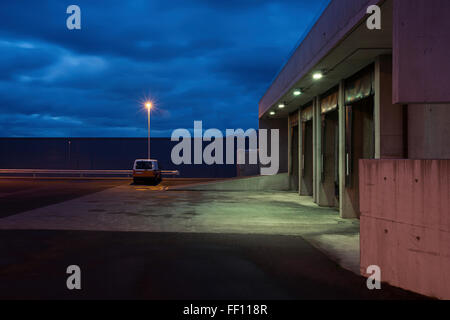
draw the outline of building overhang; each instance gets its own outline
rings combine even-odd
[[[374,62],[377,56],[388,54],[392,54],[392,1],[368,0],[333,0],[326,9],[304,40],[298,47],[273,82],[259,103],[259,117],[269,117],[270,111],[276,111],[275,115],[270,116],[275,118],[284,117],[317,96],[337,85],[341,79],[347,78],[366,66]],[[369,30],[366,25],[367,9],[372,4],[378,4],[382,10],[382,30]],[[325,76],[319,80],[314,80],[312,75],[320,70]],[[303,93],[297,97],[292,93],[299,88]],[[278,109],[280,103],[284,104],[286,108]]]

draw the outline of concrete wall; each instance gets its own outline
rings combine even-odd
[[[147,158],[147,138],[0,138],[0,168],[9,169],[77,169],[81,170],[102,169],[110,170],[131,169],[135,158]],[[180,177],[189,177],[208,178],[213,177],[224,178],[235,177],[237,170],[236,165],[174,165],[171,160],[171,149],[178,142],[173,142],[168,138],[151,138],[151,157],[159,160],[161,168],[165,170],[180,170]]]
[[[450,91],[448,87],[450,80],[450,64],[448,60],[450,49],[450,1],[446,0],[394,0],[393,21],[394,21],[393,30],[394,81],[394,103],[445,103],[450,102]]]
[[[382,281],[406,289],[437,298],[450,299],[450,160],[360,160],[361,218],[360,224],[361,252],[361,273],[364,275],[368,265],[377,265],[381,267]]]
[[[238,154],[238,159],[245,159],[245,164],[239,164],[239,162],[237,162],[237,176],[241,177],[245,177],[256,176],[260,174],[260,167],[259,163],[255,164],[251,164],[251,159],[254,157],[258,158],[258,150],[250,149],[246,149],[248,150],[237,150]]]
[[[206,183],[190,186],[183,186],[176,189],[203,191],[252,191],[259,192],[282,191],[291,191],[289,186],[291,178],[288,173],[284,173],[272,176],[261,176],[245,178],[237,178],[229,180],[217,182]]]
[[[428,105],[421,104],[417,105],[408,105],[408,157],[411,159],[450,159],[450,104],[444,105]]]
[[[284,173],[288,172],[289,147],[288,138],[289,140],[288,127],[288,118],[271,119],[273,118],[259,118],[259,129],[279,129],[279,138],[280,136],[279,145],[279,158],[280,156],[279,163],[279,173]],[[271,148],[269,144],[269,150]],[[270,137],[270,135],[267,136]]]

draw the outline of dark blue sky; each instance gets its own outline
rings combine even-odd
[[[158,109],[152,115],[152,136],[170,136],[172,130],[178,128],[192,128],[194,120],[202,120],[205,128],[256,128],[258,102],[273,78],[286,59],[296,43],[329,0],[168,0],[48,1],[0,1],[0,137],[62,137],[66,136],[89,137],[138,137],[146,135],[146,114],[139,104],[147,95],[154,100]],[[71,31],[66,28],[66,7],[74,3],[81,7],[82,30]]]

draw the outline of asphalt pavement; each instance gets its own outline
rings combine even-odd
[[[290,299],[416,299],[420,296],[386,285],[380,290],[367,290],[365,279],[341,268],[300,237],[263,235],[205,234],[179,233],[94,232],[84,231],[1,231],[0,235],[3,240],[0,245],[2,256],[0,263],[0,299],[9,299],[201,299],[252,299],[257,300]],[[81,290],[68,290],[66,286],[66,270],[69,265],[78,265],[81,270]]]
[[[6,217],[12,215],[22,212],[73,199],[121,185],[131,185],[132,179],[83,179],[75,178],[71,179],[51,178],[47,179],[43,178],[38,179],[28,178],[19,179],[17,178],[0,178],[0,218]],[[188,184],[197,183],[200,181],[209,181],[215,179],[189,179],[164,179],[159,187],[178,186]]]
[[[169,182],[158,186],[136,186],[125,180],[110,181],[92,180],[61,181],[55,180],[15,180],[8,181],[0,180],[0,253],[0,299],[237,299],[423,299],[419,295],[383,284],[381,290],[368,290],[364,278],[341,267],[307,240],[311,237],[336,234],[342,236],[356,234],[359,229],[355,222],[340,219],[333,210],[320,208],[294,194],[286,193],[273,194],[267,193],[171,191]],[[66,269],[70,264],[81,267],[81,290],[68,290],[66,286]],[[191,183],[196,181],[172,181],[172,185]]]

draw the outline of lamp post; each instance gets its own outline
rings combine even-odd
[[[148,159],[152,159],[150,157],[150,112],[152,107],[152,103],[149,101],[148,100],[145,104],[146,109],[147,107],[148,115]]]

